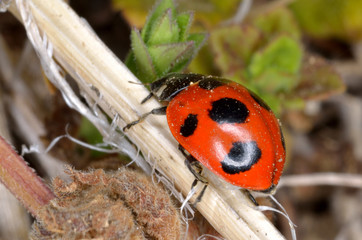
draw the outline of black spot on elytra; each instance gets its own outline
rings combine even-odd
[[[227,156],[221,162],[223,170],[227,173],[232,174],[236,174],[242,172],[248,171],[261,157],[261,151],[255,141],[251,141],[247,142],[233,142],[233,146]]]
[[[210,78],[208,79],[204,79],[202,80],[198,83],[199,87],[200,87],[206,90],[212,90],[225,84],[222,83],[222,82],[215,79]]]
[[[183,125],[181,125],[180,132],[181,135],[185,137],[188,137],[192,135],[196,129],[197,128],[198,122],[197,115],[193,114],[189,114],[185,120],[184,121]]]
[[[244,123],[247,118],[249,115],[249,111],[245,105],[241,102],[238,100],[231,98],[222,98],[218,100],[213,102],[212,103],[212,108],[209,112],[209,117],[214,121],[220,124],[227,123]]]
[[[251,96],[254,100],[255,101],[263,108],[269,111],[271,111],[270,107],[257,95],[253,92],[249,90],[248,90]]]

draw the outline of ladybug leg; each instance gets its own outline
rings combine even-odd
[[[144,120],[145,118],[151,114],[156,115],[165,115],[166,113],[167,106],[163,106],[165,107],[157,108],[156,108],[147,113],[143,114],[139,119],[128,124],[123,128],[123,131],[130,129],[133,126]]]
[[[200,163],[191,155],[186,153],[186,150],[180,145],[179,144],[179,149],[186,159],[185,158],[185,163],[188,168],[193,175],[195,176],[195,180],[193,182],[191,186],[191,190],[195,188],[198,182],[202,182],[204,184],[203,188],[193,204],[194,205],[201,201],[202,198],[208,185],[208,181],[202,175],[202,171],[203,169]]]
[[[205,184],[208,184],[208,182],[205,177],[202,176],[202,173],[203,169],[200,163],[196,160],[190,155],[188,155],[192,157],[191,158],[189,157],[186,158],[185,163],[188,168],[195,177],[197,181],[199,181]],[[190,162],[190,159],[195,160],[192,162]]]
[[[208,181],[202,175],[202,167],[200,163],[190,155],[189,155],[187,158],[186,157],[185,163],[188,168],[195,177],[195,179],[192,184],[191,186],[191,190],[193,190],[196,186],[198,182],[202,182],[204,185],[200,193],[193,204],[195,207],[197,203],[200,202],[203,196],[208,185]],[[190,158],[189,156],[190,156],[191,156],[194,161],[192,162],[188,161],[190,160]]]
[[[185,160],[185,164],[196,179],[196,180],[201,182],[205,184],[208,184],[208,181],[202,176],[202,172],[203,168],[201,164],[191,155],[186,153],[185,151],[187,151],[180,145],[179,144],[179,149],[186,159]]]
[[[141,104],[142,104],[149,100],[153,95],[153,93],[150,93],[149,95],[144,98],[141,102]]]
[[[203,196],[208,185],[206,183],[198,196],[195,201],[193,205],[196,206],[196,204],[200,202]],[[197,181],[197,179],[194,180]]]
[[[251,201],[255,206],[259,206],[258,202],[256,200],[252,195],[249,190],[246,190],[244,191]]]

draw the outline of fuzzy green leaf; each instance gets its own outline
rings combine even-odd
[[[192,55],[194,43],[192,42],[186,42],[182,43],[172,44],[153,46],[150,46],[149,49],[152,59],[154,59],[155,67],[157,71],[157,76],[161,76],[170,71],[170,69],[177,65],[181,62],[186,58],[188,58]]]
[[[148,42],[148,37],[149,39],[150,32],[155,21],[160,18],[164,14],[167,9],[171,9],[171,12],[172,16],[175,16],[175,8],[174,1],[172,0],[159,0],[157,4],[156,4],[151,12],[148,17],[145,25],[142,30],[141,35],[145,42]]]
[[[131,34],[132,50],[129,54],[126,60],[126,64],[135,75],[142,81],[150,82],[170,72],[175,72],[184,70],[207,39],[207,34],[201,33],[189,34],[189,31],[193,17],[193,13],[184,13],[177,15],[173,0],[160,0],[156,6],[151,12],[141,34],[134,29]]]
[[[179,34],[179,41],[186,41],[193,18],[193,13],[189,12],[191,13],[182,13],[177,16],[177,23],[180,31]]]
[[[182,55],[172,63],[169,72],[180,72],[184,70],[189,64],[195,55],[197,51],[195,50],[195,46],[193,42],[187,42],[187,44],[191,47],[188,49],[186,49]]]
[[[170,43],[175,43],[177,42],[179,38],[179,34],[180,30],[179,29],[176,21],[174,21],[172,16],[171,9],[167,9],[163,16],[158,19],[155,22],[152,26],[150,33],[149,39],[146,42],[147,45],[154,45]]]
[[[192,33],[194,34],[190,34],[187,38],[187,41],[193,41],[194,43],[194,48],[195,54],[199,49],[206,41],[208,37],[208,34],[206,33]]]
[[[136,73],[135,71],[136,76],[142,79],[150,79],[154,80],[156,78],[156,74],[152,60],[150,55],[145,44],[144,43],[138,30],[137,29],[133,29],[131,33],[132,50],[133,50],[134,59],[136,63]]]

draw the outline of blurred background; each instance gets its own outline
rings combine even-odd
[[[209,37],[185,71],[221,76],[240,82],[254,91],[270,105],[282,123],[288,155],[283,177],[275,197],[280,201],[295,224],[298,239],[309,240],[319,239],[354,240],[362,238],[362,132],[362,1],[358,0],[243,0],[220,1],[216,0],[177,0],[178,12],[194,11],[191,32],[207,33]],[[42,72],[40,65],[28,41],[23,27],[10,12],[0,13],[0,131],[20,152],[23,142],[30,146],[36,144],[47,146],[54,138],[64,134],[66,124],[71,135],[90,143],[99,143],[102,139],[88,121],[67,106],[59,92],[51,85]],[[131,47],[130,34],[133,27],[141,29],[155,1],[133,0],[70,0],[69,5],[89,23],[97,34],[119,59],[125,60]],[[62,164],[69,163],[77,169],[98,168],[114,169],[130,160],[125,157],[99,155],[64,138],[49,152],[54,161],[41,161],[39,155],[29,154],[25,157],[31,166],[44,178],[51,178],[62,173]],[[32,220],[20,206],[9,206],[6,204],[16,205],[16,201],[6,199],[11,198],[2,188],[0,195],[0,239],[26,239]],[[286,238],[291,239],[288,222],[281,216],[270,214],[271,219]]]

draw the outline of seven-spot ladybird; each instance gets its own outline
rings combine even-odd
[[[181,74],[177,73],[168,75],[150,84],[151,94],[144,99],[142,103],[154,96],[160,101],[165,101],[169,102],[167,106],[152,111],[142,116],[140,120],[130,123],[124,128],[129,128],[137,123],[149,114],[166,114],[169,128],[174,137],[189,154],[207,168],[229,183],[246,189],[269,192],[276,186],[281,176],[285,160],[285,145],[279,122],[265,102],[252,92],[243,86],[232,81],[212,76],[206,76],[198,74]]]

